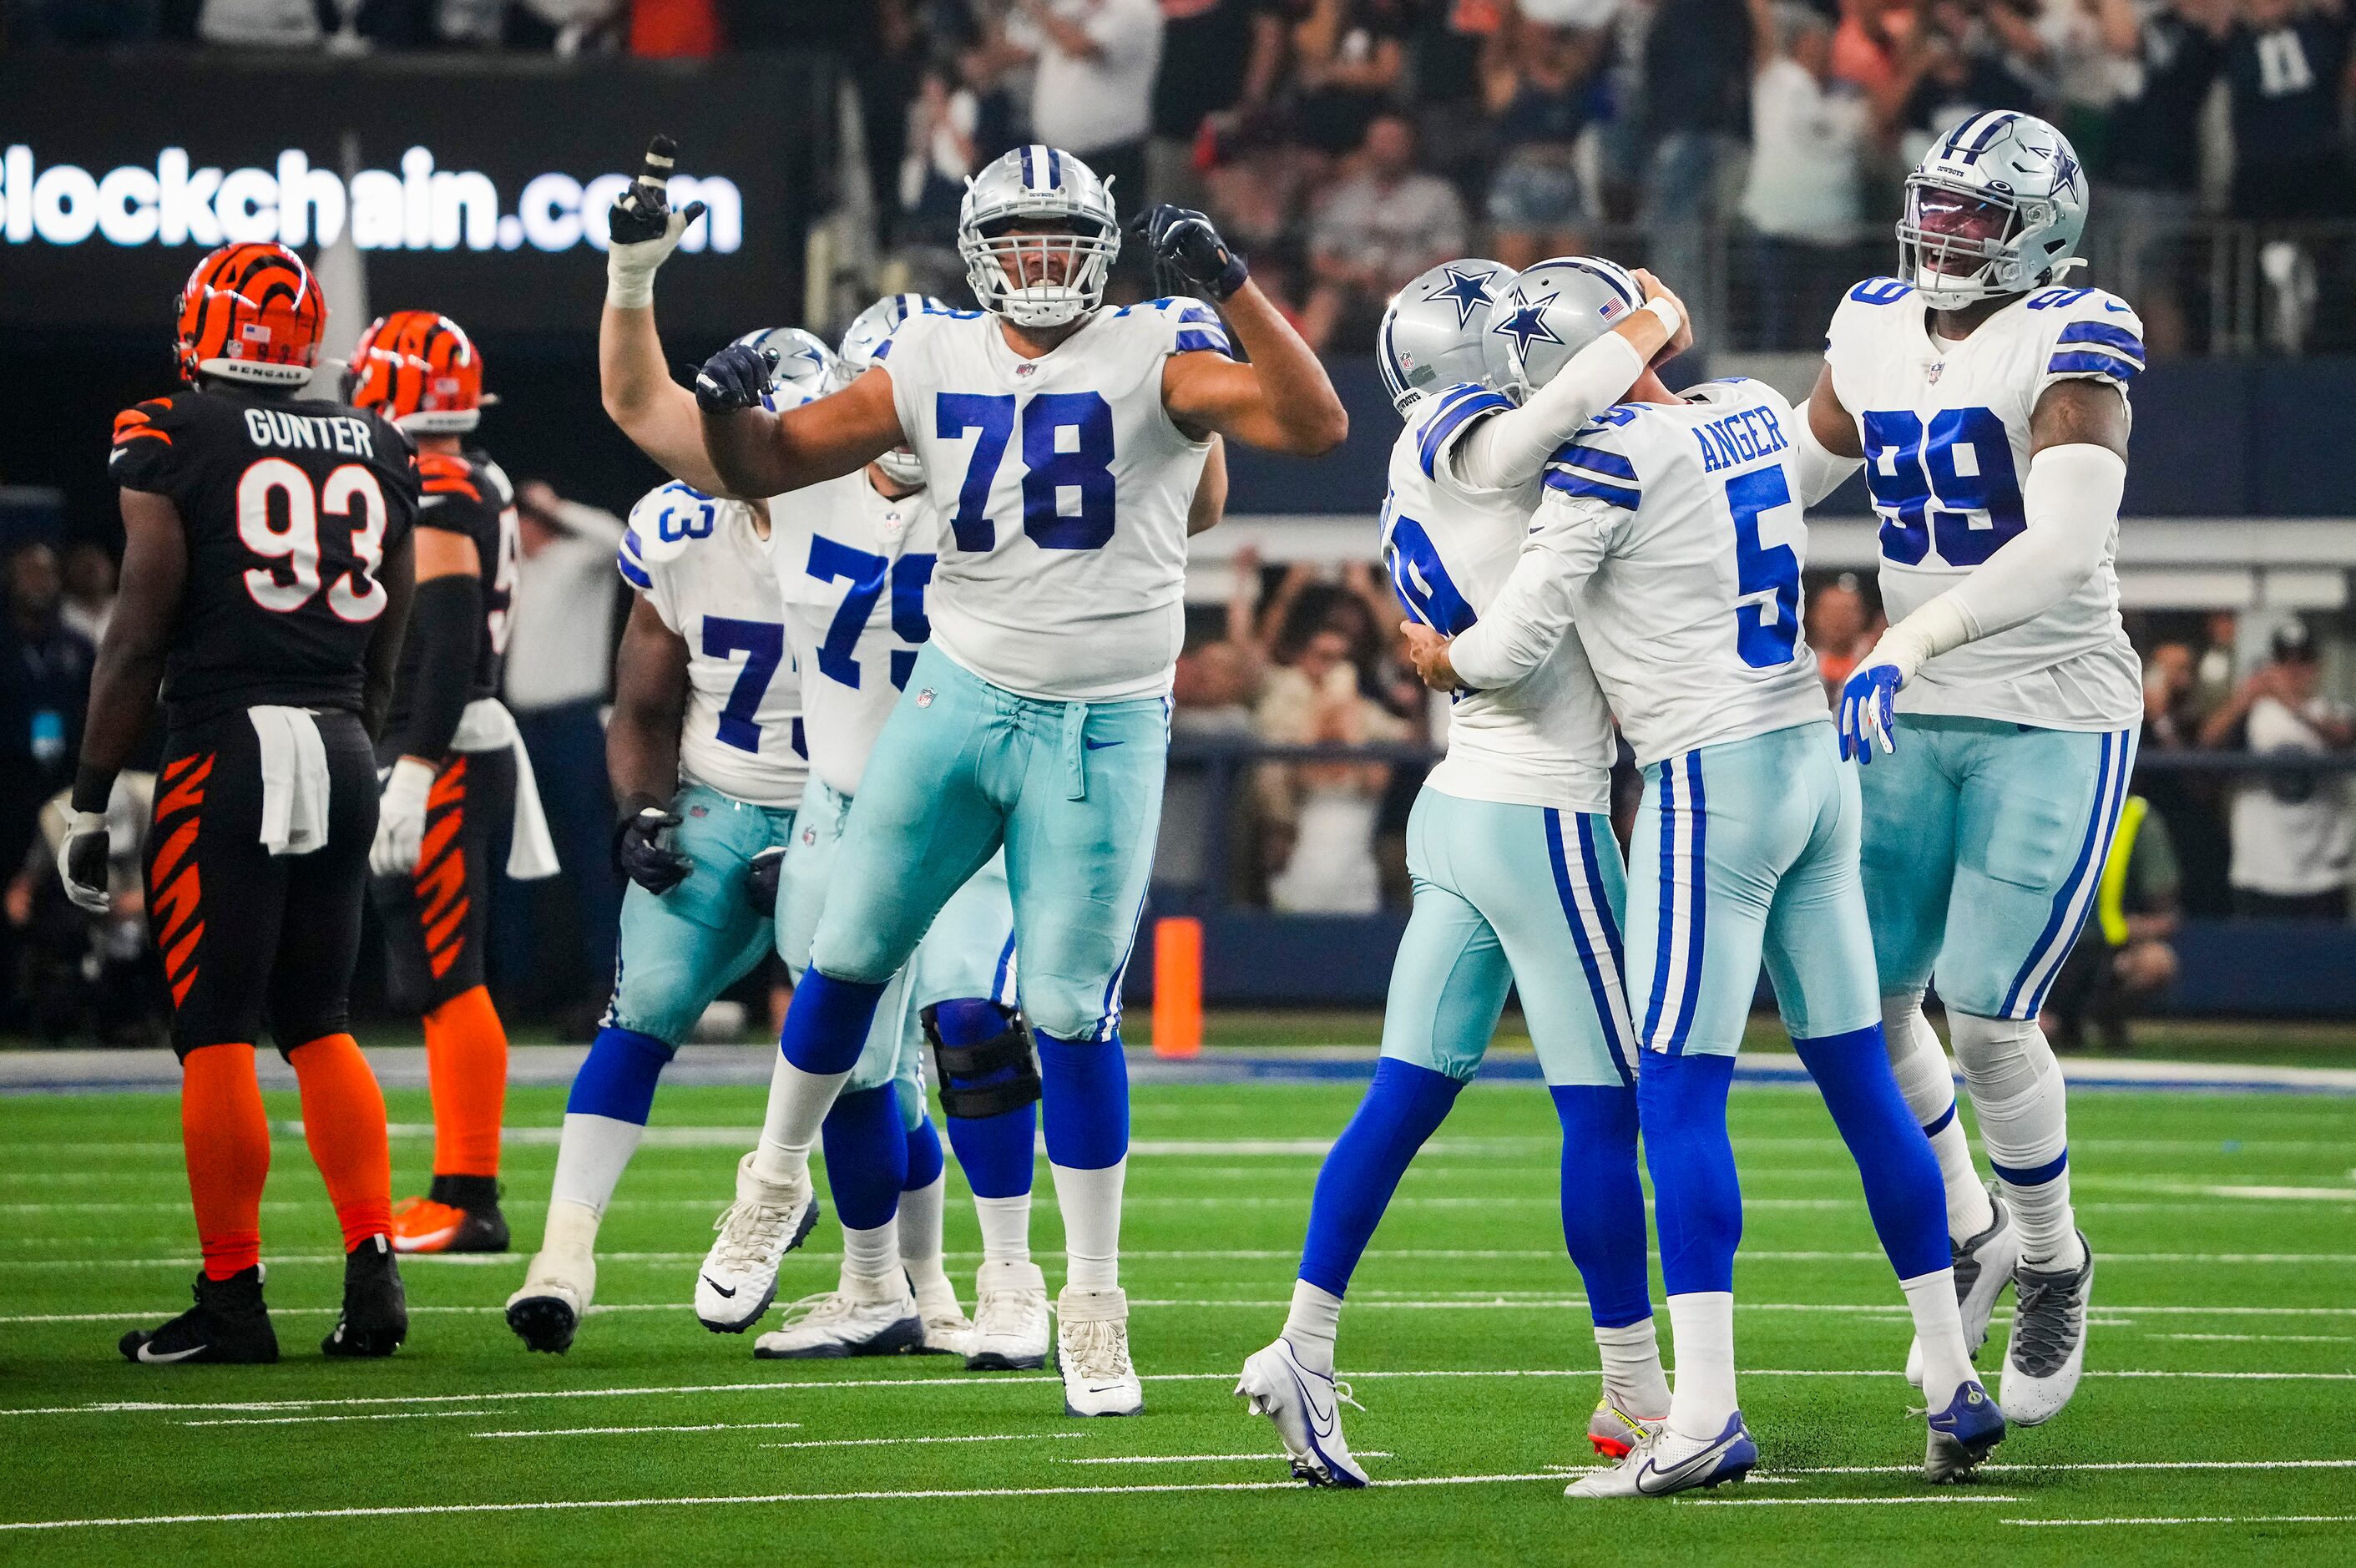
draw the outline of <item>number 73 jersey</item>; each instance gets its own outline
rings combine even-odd
[[[2035,291],[1999,308],[1960,342],[1933,337],[1920,295],[1901,281],[1879,277],[1856,285],[1835,311],[1825,352],[1836,392],[1855,419],[1866,461],[1864,472],[1879,525],[1879,584],[1888,618],[1894,622],[1959,581],[2026,528],[2023,500],[2035,404],[2058,381],[2090,378],[2125,390],[2145,362],[2141,322],[2126,303],[2099,289],[2056,287]],[[2142,710],[2140,669],[2119,617],[2115,531],[2097,571],[2056,607],[2024,624],[1931,659],[1896,699],[1900,712],[1976,717],[2062,730],[2111,731],[2138,723]]]
[[[796,678],[778,587],[749,505],[712,497],[675,480],[650,492],[635,505],[616,562],[621,575],[688,645],[690,691],[680,739],[679,769],[682,783],[699,783],[748,804],[776,808],[798,807],[809,769]]]
[[[1163,363],[1173,354],[1230,351],[1224,328],[1211,307],[1184,298],[1098,311],[1047,355],[1025,360],[1010,349],[998,318],[969,311],[913,316],[878,350],[907,441],[922,460],[945,523],[930,608],[934,639],[960,666],[1014,694],[1054,702],[1123,700],[1165,694],[1183,639],[1187,517],[1208,447],[1176,427],[1162,402]]]

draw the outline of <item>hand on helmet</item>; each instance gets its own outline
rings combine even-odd
[[[625,308],[651,306],[653,275],[680,242],[688,227],[706,211],[706,204],[696,200],[677,213],[669,209],[667,185],[675,160],[676,145],[668,136],[657,134],[648,146],[640,173],[608,210],[608,303]]]
[[[1147,209],[1131,220],[1129,231],[1141,239],[1158,260],[1169,264],[1190,281],[1207,288],[1216,300],[1230,298],[1249,276],[1246,261],[1228,247],[1206,215],[1198,210],[1163,203]]]
[[[745,411],[760,404],[769,387],[770,377],[782,360],[774,349],[756,349],[742,343],[731,343],[707,360],[696,376],[695,392],[699,407],[705,413],[717,414]]]

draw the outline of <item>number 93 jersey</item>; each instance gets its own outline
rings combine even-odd
[[[2125,389],[2145,362],[2141,322],[2125,302],[2099,289],[2050,286],[1998,308],[1960,343],[1934,338],[1920,297],[1903,282],[1879,277],[1856,285],[1836,309],[1825,353],[1836,392],[1857,423],[1879,533],[1879,583],[1887,615],[1894,622],[1949,587],[2026,528],[2022,493],[2029,469],[2032,412],[2046,388],[2062,380],[2092,379]],[[2142,712],[2140,669],[2119,618],[2115,532],[2097,571],[2058,606],[2035,619],[1929,660],[1897,698],[1898,711],[1974,717],[2067,730],[2110,731],[2136,724]]]
[[[1382,524],[1383,559],[1407,615],[1451,638],[1469,629],[1494,599],[1514,569],[1543,489],[1539,477],[1511,489],[1474,489],[1457,478],[1449,460],[1452,446],[1485,417],[1514,406],[1501,392],[1463,382],[1442,390],[1414,403],[1392,451]],[[1459,799],[1594,812],[1609,811],[1609,774],[1617,751],[1610,714],[1575,628],[1540,667],[1510,686],[1460,694],[1451,706],[1447,755],[1427,778],[1430,787]]]
[[[616,563],[622,576],[650,603],[664,624],[688,643],[690,689],[680,742],[680,772],[682,785],[701,784],[747,804],[776,808],[798,806],[808,771],[797,680],[791,665],[779,593],[750,505],[708,496],[675,480],[650,492],[634,506]]]
[[[927,491],[920,489],[895,500],[879,494],[864,469],[779,497],[771,505],[770,558],[782,597],[790,650],[797,666],[810,769],[845,800],[856,796],[869,755],[930,632],[926,609],[927,586],[934,572],[939,518]]]
[[[890,378],[904,435],[922,460],[946,519],[930,609],[940,650],[974,674],[1018,695],[1053,702],[1127,700],[1166,694],[1183,637],[1187,515],[1208,446],[1179,430],[1162,405],[1162,363],[1174,353],[1230,351],[1224,328],[1209,306],[1183,298],[1098,311],[1047,355],[1026,360],[1010,349],[998,318],[969,311],[912,317],[876,353]]]
[[[1569,615],[1641,767],[1711,745],[1830,718],[1815,657],[1801,633],[1801,579],[1807,539],[1791,468],[1791,422],[1802,415],[1763,381],[1731,380],[1689,388],[1685,403],[1622,403],[1598,416],[1549,460],[1531,545],[1554,553],[1574,584]]]

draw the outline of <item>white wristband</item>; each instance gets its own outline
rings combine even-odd
[[[1655,298],[1643,308],[1655,315],[1663,324],[1670,339],[1674,340],[1683,326],[1683,317],[1676,305],[1666,296]]]

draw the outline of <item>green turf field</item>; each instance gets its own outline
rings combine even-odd
[[[753,1090],[669,1088],[606,1225],[598,1312],[566,1358],[528,1357],[498,1314],[523,1260],[411,1262],[412,1341],[388,1364],[323,1361],[340,1262],[321,1187],[298,1138],[280,1140],[263,1219],[284,1362],[272,1369],[134,1369],[114,1352],[116,1336],[184,1306],[194,1258],[174,1099],[157,1094],[0,1100],[0,1521],[114,1521],[0,1534],[0,1558],[28,1561],[1039,1563],[1698,1561],[1953,1563],[1969,1550],[2074,1563],[2356,1561],[2356,1101],[2281,1095],[2082,1094],[2072,1109],[2078,1197],[2101,1262],[2088,1381],[2060,1423],[2013,1437],[1979,1485],[1931,1492],[1914,1477],[1923,1439],[1898,1368],[1909,1334],[1846,1158],[1810,1092],[1747,1087],[1733,1102],[1748,1206],[1739,1320],[1745,1404],[1766,1465],[1751,1484],[1693,1500],[1575,1505],[1560,1496],[1595,1390],[1593,1345],[1556,1222],[1555,1138],[1546,1099],[1529,1083],[1474,1087],[1408,1177],[1353,1292],[1340,1353],[1362,1404],[1348,1429],[1378,1488],[1315,1494],[1289,1484],[1270,1431],[1229,1395],[1236,1367],[1280,1325],[1318,1155],[1358,1098],[1355,1083],[1139,1086],[1124,1273],[1149,1410],[1139,1421],[1067,1421],[1052,1375],[970,1375],[943,1359],[756,1364],[748,1339],[708,1335],[682,1305],[758,1097]],[[516,1091],[508,1196],[520,1246],[536,1240],[562,1093]],[[786,1266],[787,1297],[832,1282],[832,1219]],[[969,1291],[974,1222],[951,1198],[951,1271]],[[422,1187],[430,1144],[396,1142],[396,1190]],[[1059,1230],[1042,1164],[1038,1239],[1053,1285]],[[394,1094],[396,1122],[425,1121],[423,1094]]]

